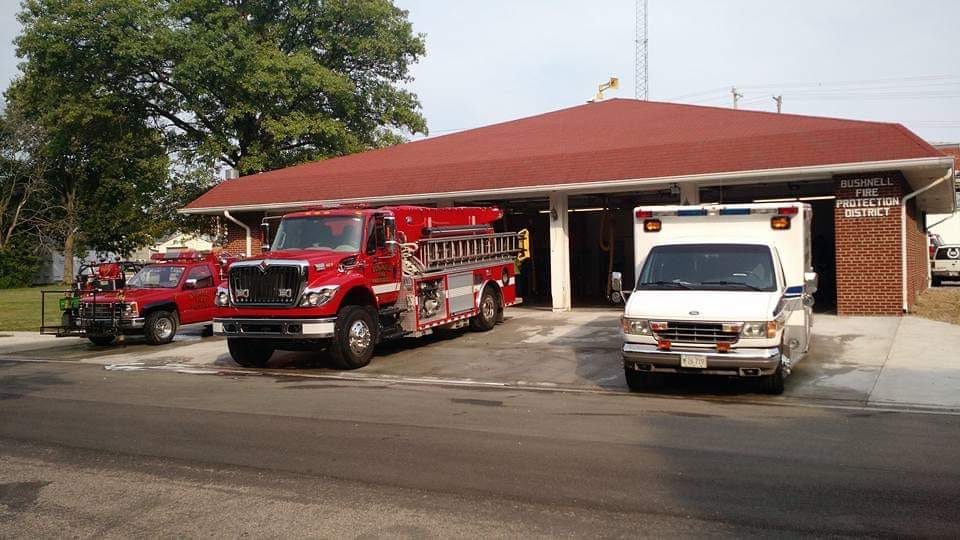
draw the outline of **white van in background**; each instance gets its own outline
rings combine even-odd
[[[622,352],[626,381],[633,391],[659,382],[661,373],[698,374],[762,378],[767,393],[783,393],[784,379],[808,351],[811,337],[813,295],[817,286],[817,275],[811,271],[811,206],[803,203],[759,204],[636,207],[634,237],[637,281],[625,292],[619,272],[612,275],[615,302],[627,297],[622,323],[624,338]]]

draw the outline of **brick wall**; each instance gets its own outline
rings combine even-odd
[[[236,255],[245,255],[246,249],[246,233],[244,229],[224,217],[222,221],[226,226],[226,239],[223,247],[223,251]],[[262,213],[250,213],[246,214],[231,214],[237,219],[241,221],[250,227],[252,240],[251,245],[251,256],[258,256],[261,252],[262,239],[261,236],[262,233],[260,224],[264,214]]]
[[[900,228],[900,204],[905,182],[900,172],[883,173],[835,176],[835,193],[837,197],[834,218],[835,222],[837,293],[837,310],[840,315],[902,315]]]
[[[928,278],[929,254],[926,234],[922,227],[923,217],[917,209],[916,198],[908,202],[907,211],[906,234],[907,241],[908,303],[908,308],[912,309],[918,296],[928,285]]]

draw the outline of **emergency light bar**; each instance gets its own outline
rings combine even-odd
[[[150,260],[167,262],[176,261],[198,261],[203,259],[208,254],[197,252],[191,249],[169,249],[163,253],[155,253],[151,255]]]
[[[766,208],[697,208],[655,211],[653,210],[639,209],[635,211],[635,218],[643,220],[643,232],[659,232],[663,225],[659,217],[686,217],[748,215],[759,214],[773,215],[770,221],[772,230],[785,230],[790,229],[791,217],[799,214],[799,208],[795,206],[783,206],[785,207]]]

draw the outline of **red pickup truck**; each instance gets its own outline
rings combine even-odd
[[[215,309],[214,300],[217,288],[225,278],[224,267],[232,261],[212,253],[200,253],[190,250],[171,250],[151,257],[152,263],[146,265],[127,281],[125,289],[113,291],[95,288],[65,295],[60,299],[59,306],[62,312],[60,326],[42,326],[41,333],[59,336],[84,336],[97,345],[108,345],[128,335],[144,335],[148,344],[159,345],[171,342],[181,325],[210,323]]]

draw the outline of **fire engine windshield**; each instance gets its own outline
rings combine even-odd
[[[347,216],[326,215],[322,216],[308,216],[284,219],[279,226],[271,248],[275,250],[290,249],[312,249],[354,253],[359,252],[362,238],[362,218],[358,216]]]
[[[769,248],[759,245],[723,244],[678,244],[653,247],[647,258],[637,282],[637,290],[678,289],[713,290],[750,290],[771,292],[776,290],[776,281],[772,256]]]
[[[185,266],[158,265],[156,266],[147,266],[143,268],[127,282],[127,287],[138,288],[176,288],[184,271]]]

